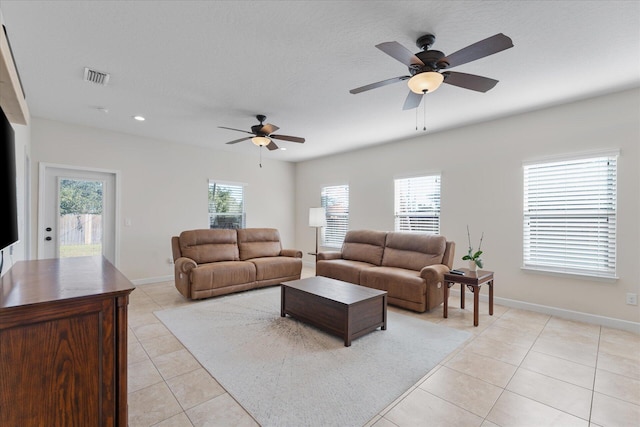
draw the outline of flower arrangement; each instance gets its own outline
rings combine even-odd
[[[479,244],[478,249],[475,253],[472,247],[469,228],[467,224],[467,229],[469,245],[467,255],[463,256],[461,260],[467,260],[473,262],[477,267],[482,268],[484,263],[480,257],[483,253],[481,249],[482,242],[484,233],[482,233]]]

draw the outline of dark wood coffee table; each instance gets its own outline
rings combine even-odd
[[[343,338],[345,347],[351,346],[351,340],[377,329],[386,330],[387,314],[387,292],[369,288],[321,276],[281,283],[281,316],[286,317],[287,313],[292,317],[300,320]]]

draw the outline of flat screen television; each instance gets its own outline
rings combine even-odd
[[[0,218],[0,251],[16,243],[19,239],[18,232],[18,221],[16,189],[16,183],[15,137],[13,128],[2,109],[0,109],[0,199],[2,214]]]

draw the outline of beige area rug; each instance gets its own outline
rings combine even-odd
[[[387,331],[378,330],[352,341],[351,347],[345,347],[342,339],[288,317],[280,317],[280,286],[231,295],[194,303],[187,306],[155,312],[157,316],[226,390],[263,426],[303,427],[308,426],[337,427],[362,426],[412,386],[451,352],[469,338],[469,333],[434,324],[415,316],[388,311]]]

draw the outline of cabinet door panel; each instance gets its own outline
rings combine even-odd
[[[102,360],[101,331],[102,313],[98,311],[74,317],[53,320],[0,330],[0,378],[0,425],[13,426],[40,426],[45,419],[47,426],[88,426],[101,424],[100,403],[101,393],[100,376]]]

